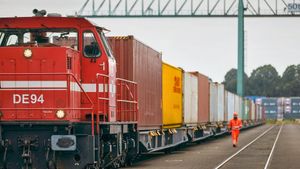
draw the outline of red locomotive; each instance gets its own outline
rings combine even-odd
[[[97,26],[83,18],[51,16],[44,17],[43,11],[34,10],[37,16],[31,17],[0,18],[0,25],[0,120],[0,127],[1,153],[0,168],[18,169],[22,168],[26,169],[33,168],[37,169],[76,168],[104,168],[108,166],[118,166],[130,161],[137,151],[137,98],[136,83],[116,78],[116,62],[104,34],[105,29]]]

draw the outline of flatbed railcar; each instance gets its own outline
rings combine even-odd
[[[7,169],[86,169],[116,168],[130,164],[139,154],[157,151],[168,151],[172,148],[185,143],[198,141],[210,137],[226,133],[226,124],[225,111],[219,110],[217,115],[225,117],[213,120],[208,117],[216,115],[208,108],[213,106],[209,101],[209,78],[196,72],[189,73],[172,65],[162,63],[160,53],[145,47],[137,41],[129,41],[140,45],[139,50],[135,48],[130,49],[126,47],[119,53],[112,49],[104,34],[106,29],[95,25],[83,18],[71,17],[62,17],[55,15],[44,16],[46,12],[35,10],[37,16],[29,17],[0,18],[0,168]],[[116,77],[122,63],[122,69],[136,70],[133,66],[143,59],[151,64],[155,60],[156,64],[153,68],[156,73],[146,75],[152,77],[146,83],[142,83],[145,77],[141,77],[141,73],[126,77]],[[194,75],[198,81],[198,89],[194,86],[195,92],[183,87],[188,83],[186,77]],[[125,51],[132,51],[136,52],[130,63],[120,59],[120,54]],[[255,111],[250,126],[260,123],[263,115],[256,113],[262,110],[254,105]],[[163,65],[174,69],[174,74],[170,73],[170,79],[163,84]],[[200,96],[191,109],[190,104],[183,104],[192,97],[182,97],[189,92]],[[152,96],[151,92],[156,92],[155,101],[147,102],[143,99]],[[118,38],[114,37],[108,41],[116,43],[116,39],[129,40],[133,37]],[[169,94],[173,94],[178,99],[166,98]],[[197,119],[182,119],[196,117],[193,113],[197,113]],[[147,115],[153,119],[153,121],[147,121]],[[141,66],[140,72],[148,70]],[[149,53],[143,57],[141,51]],[[239,107],[240,101],[234,104]],[[153,80],[156,87],[151,86]],[[173,114],[176,108],[176,115]]]

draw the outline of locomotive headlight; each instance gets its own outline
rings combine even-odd
[[[56,113],[57,118],[61,119],[65,117],[65,112],[62,110],[58,110]]]
[[[24,53],[25,58],[31,58],[32,56],[32,50],[30,49],[26,49],[25,48]]]

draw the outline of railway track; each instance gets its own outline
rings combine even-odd
[[[218,165],[214,168],[217,169],[235,168],[252,169],[261,168],[268,169],[269,166],[271,162],[273,154],[275,148],[279,137],[282,130],[283,125],[279,126],[272,126],[259,135],[246,145],[238,150],[237,152],[233,154]]]

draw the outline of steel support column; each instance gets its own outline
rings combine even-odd
[[[238,9],[238,61],[237,80],[237,94],[242,97],[244,97],[244,9],[245,11],[244,7],[243,0],[239,0]],[[245,108],[244,104],[244,100],[242,103],[242,107],[241,111],[244,112]],[[241,116],[240,118],[242,118]]]

